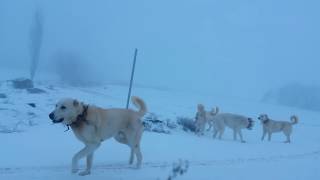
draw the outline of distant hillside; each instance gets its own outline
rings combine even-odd
[[[309,85],[304,85],[296,83],[292,83],[275,90],[271,90],[266,93],[265,94],[262,99],[263,102],[272,103],[274,103],[287,106],[300,108],[309,110],[320,111],[320,88],[319,86]]]

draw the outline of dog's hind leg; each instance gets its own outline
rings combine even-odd
[[[243,137],[241,129],[240,130],[239,128],[238,133],[240,137],[241,143],[244,143],[247,142],[243,140]]]
[[[284,133],[287,139],[285,142],[286,143],[290,143],[291,142],[290,138],[292,131],[292,126],[288,127],[283,129],[283,133]]]
[[[134,155],[136,156],[137,160],[137,168],[140,168],[142,164],[142,159],[143,159],[140,147],[140,143],[142,136],[144,130],[143,127],[139,127],[139,129],[134,133],[130,136],[128,135],[130,145],[129,143],[130,148],[131,146],[131,151],[130,162],[131,164],[131,159],[133,164]]]
[[[134,148],[134,153],[136,154],[137,160],[137,168],[141,168],[142,162],[142,155],[141,151],[140,146],[138,143]]]
[[[270,132],[268,132],[268,141],[272,141],[271,140],[272,133]]]
[[[141,152],[140,145],[141,140],[143,133],[144,130],[142,126],[138,132],[137,131],[136,138],[136,143],[134,147],[134,151],[136,155],[137,159],[137,168],[141,168],[142,162],[143,157]]]
[[[133,149],[131,144],[128,142],[128,138],[126,137],[131,137],[127,135],[123,132],[119,132],[115,137],[114,135],[114,139],[120,143],[124,144],[129,146],[131,151],[129,161],[130,166],[132,163],[133,165],[134,159],[134,149]]]
[[[129,162],[130,165],[132,165],[134,161],[134,150],[135,149],[131,148],[131,152]]]
[[[83,172],[82,172],[78,175],[86,175],[90,174],[92,164],[93,154],[96,149],[100,146],[100,143],[95,143],[97,144],[86,144],[86,146],[81,150],[77,153],[75,154],[72,160],[72,173],[77,173],[79,169],[78,168],[78,161],[82,158],[87,156],[87,169]]]
[[[130,144],[131,149],[131,153],[129,161],[130,164],[132,164],[134,160],[134,155],[136,156],[137,160],[137,168],[140,168],[142,164],[142,155],[140,147],[140,142],[133,142],[133,144]]]
[[[288,133],[284,132],[286,136],[287,140],[283,143],[290,143],[291,142],[290,137],[290,133]]]

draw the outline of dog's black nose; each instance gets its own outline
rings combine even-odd
[[[49,116],[50,119],[53,120],[54,120],[54,113],[50,113]]]

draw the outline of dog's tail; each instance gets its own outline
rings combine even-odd
[[[248,124],[247,129],[252,130],[252,129],[254,125],[254,120],[253,122],[252,118],[248,118]]]
[[[296,115],[292,115],[294,116],[291,116],[290,120],[291,118],[291,124],[293,125],[297,124],[299,120],[297,116]]]
[[[145,115],[147,111],[147,107],[144,101],[140,98],[136,96],[132,96],[131,100],[134,105],[138,108],[139,108],[139,109],[138,113],[142,116],[143,116]]]
[[[219,107],[217,106],[211,110],[210,113],[213,117],[214,116],[218,114],[219,112]]]

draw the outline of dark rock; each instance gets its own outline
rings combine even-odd
[[[7,98],[7,95],[3,93],[0,93],[0,98],[4,99]]]
[[[34,103],[28,103],[28,105],[34,108],[36,107],[36,104]]]
[[[38,88],[28,88],[27,91],[28,93],[33,94],[39,94],[46,93],[46,91]]]
[[[17,89],[26,89],[33,88],[34,86],[32,80],[25,78],[20,78],[12,80],[11,79],[12,85],[13,87]]]

